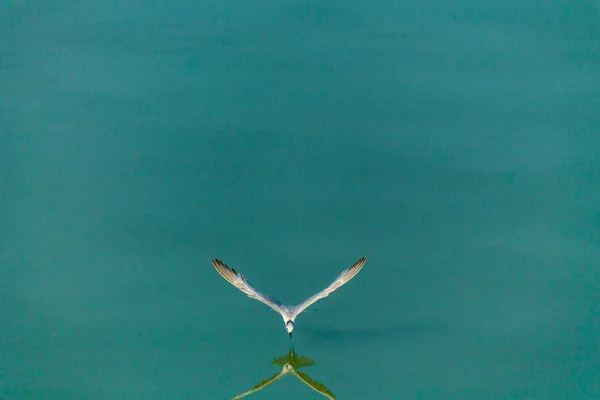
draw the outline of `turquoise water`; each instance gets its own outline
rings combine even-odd
[[[599,9],[595,2],[523,2],[295,1],[105,2],[15,0],[0,6],[0,316],[0,395],[5,399],[230,399],[282,370],[270,362],[293,349],[316,364],[303,370],[341,399],[590,399],[600,397],[598,370],[600,195],[600,56]],[[253,285],[285,302],[296,303],[326,286],[338,273],[364,255],[369,260],[353,281],[298,318],[292,344],[277,313],[237,291],[215,272],[209,261],[216,256],[246,275]],[[286,376],[248,399],[325,399],[296,378]]]

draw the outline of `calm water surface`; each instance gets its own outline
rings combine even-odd
[[[600,100],[600,9],[593,1],[311,1],[127,1],[13,0],[0,5],[0,394],[3,399],[230,399],[282,370],[270,360],[288,354],[290,348],[316,362],[303,370],[341,399],[594,399],[600,397],[598,366],[600,219]],[[278,315],[230,286],[211,267],[214,256],[243,272],[256,287],[288,303],[299,302],[324,286],[361,256],[369,257],[366,266],[354,280],[299,318],[292,344]],[[325,399],[290,375],[248,398],[263,399]]]

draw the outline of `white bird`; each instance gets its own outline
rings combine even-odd
[[[277,300],[261,293],[251,286],[247,279],[241,274],[230,268],[221,261],[217,259],[212,260],[213,265],[217,272],[230,283],[246,294],[251,298],[255,299],[267,305],[282,315],[285,323],[285,327],[291,338],[295,325],[295,320],[300,313],[317,301],[328,296],[337,289],[353,278],[362,268],[367,259],[363,257],[350,267],[342,272],[330,285],[323,290],[307,299],[303,302],[295,306],[283,304]]]

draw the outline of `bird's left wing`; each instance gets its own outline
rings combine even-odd
[[[366,261],[366,258],[363,257],[350,267],[342,272],[329,286],[320,292],[312,296],[306,300],[302,303],[295,307],[295,314],[296,316],[317,301],[328,296],[337,289],[346,283],[354,277],[362,268]]]
[[[305,373],[299,371],[295,371],[295,374],[301,381],[314,390],[331,400],[335,400],[336,398],[334,394],[323,384],[314,380],[309,376]]]
[[[279,313],[283,313],[282,304],[277,300],[261,293],[251,286],[247,279],[241,274],[230,268],[221,261],[217,259],[213,259],[212,262],[214,267],[221,276],[234,286],[246,294],[251,298],[255,299],[267,305]]]

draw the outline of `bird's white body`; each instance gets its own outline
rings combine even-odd
[[[241,274],[230,268],[218,259],[212,260],[213,265],[222,277],[250,297],[260,301],[280,313],[284,321],[286,330],[291,335],[295,327],[295,320],[301,312],[317,301],[327,296],[353,278],[362,268],[367,259],[363,257],[349,268],[345,270],[326,288],[320,292],[310,297],[300,304],[293,306],[283,304],[277,300],[261,293],[251,286],[247,279]]]

